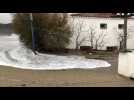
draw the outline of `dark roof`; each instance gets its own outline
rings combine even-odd
[[[84,17],[94,17],[107,18],[118,18],[122,16],[120,16],[115,13],[77,13],[75,14],[71,14],[71,16],[75,16]]]

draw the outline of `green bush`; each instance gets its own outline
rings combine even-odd
[[[58,50],[65,49],[69,43],[70,41],[70,37],[72,37],[72,33],[69,24],[68,26],[68,21],[67,14],[59,13],[33,13],[33,19],[34,19],[33,23],[36,39],[36,50],[39,51],[54,50]],[[14,15],[13,24],[13,26],[15,33],[19,35],[20,39],[28,48],[32,49],[32,36],[30,24],[30,14],[28,13],[18,13]]]

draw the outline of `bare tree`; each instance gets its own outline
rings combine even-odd
[[[88,30],[89,36],[89,41],[91,45],[92,49],[94,46],[94,39],[96,35],[95,28],[94,28],[90,26]]]
[[[106,36],[106,34],[104,34],[104,32],[98,34],[96,31],[96,27],[90,26],[88,30],[89,38],[89,40],[88,40],[90,43],[91,47],[97,50],[98,50],[98,48],[102,49],[102,47],[103,47],[105,43],[104,40]]]
[[[116,29],[114,29],[114,30],[117,35],[117,40],[119,43],[119,49],[122,50],[123,48],[123,47],[124,43],[123,45],[124,37],[123,30],[118,31],[120,30]]]
[[[86,28],[85,30],[84,22],[78,19],[77,18],[77,22],[76,23],[74,18],[73,17],[71,23],[72,29],[72,31],[74,35],[72,35],[76,37],[74,37],[76,48],[74,49],[78,50],[79,48],[83,43],[84,42],[86,41],[89,42],[91,47],[96,49],[97,51],[100,47],[100,50],[104,45],[105,44],[104,40],[106,36],[107,35],[103,33],[105,32],[99,33],[96,32],[96,27],[92,26],[89,26],[86,31]],[[83,33],[87,33],[89,35],[84,36]]]
[[[81,45],[85,40],[86,42],[86,37],[82,37],[82,33],[84,32],[83,27],[84,29],[84,25],[83,21],[78,20],[78,22],[77,23],[73,22],[76,20],[73,18],[71,23],[72,25],[72,30],[73,34],[75,37],[75,45],[76,45],[75,49],[78,50]]]
[[[99,35],[95,37],[95,48],[97,51],[99,47],[101,50],[103,46],[104,48],[105,43],[104,40],[106,36],[106,34],[102,33],[100,34]]]
[[[118,46],[121,48],[119,48],[122,52],[124,49],[124,33],[123,29],[121,30],[120,30],[116,28],[114,28],[114,32],[116,33],[117,37],[117,41],[118,41],[120,45]],[[132,35],[129,33],[133,32],[131,28],[128,28],[127,35],[126,37],[125,35],[126,40]]]

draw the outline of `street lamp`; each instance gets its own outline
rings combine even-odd
[[[35,45],[35,36],[33,23],[33,15],[34,14],[30,13],[30,20],[31,26],[32,38],[32,49],[35,55],[37,55],[35,48],[36,48]]]

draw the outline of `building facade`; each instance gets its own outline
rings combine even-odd
[[[112,13],[85,13],[81,14],[81,13],[79,14],[73,14],[69,16],[69,22],[74,32],[72,39],[71,37],[71,42],[69,46],[68,47],[72,49],[75,49],[76,47],[76,39],[78,42],[82,42],[80,44],[80,46],[91,46],[93,44],[95,45],[97,42],[98,40],[98,49],[102,50],[106,50],[108,46],[109,47],[116,47],[120,48],[120,45],[122,41],[123,31],[124,24],[124,20],[116,15]],[[132,17],[131,16],[128,20],[128,31],[127,48],[130,49],[134,49],[134,18]],[[91,35],[94,34],[95,34],[93,38],[91,39]],[[91,43],[91,40],[94,42],[95,43]],[[81,34],[78,34],[79,33]]]

